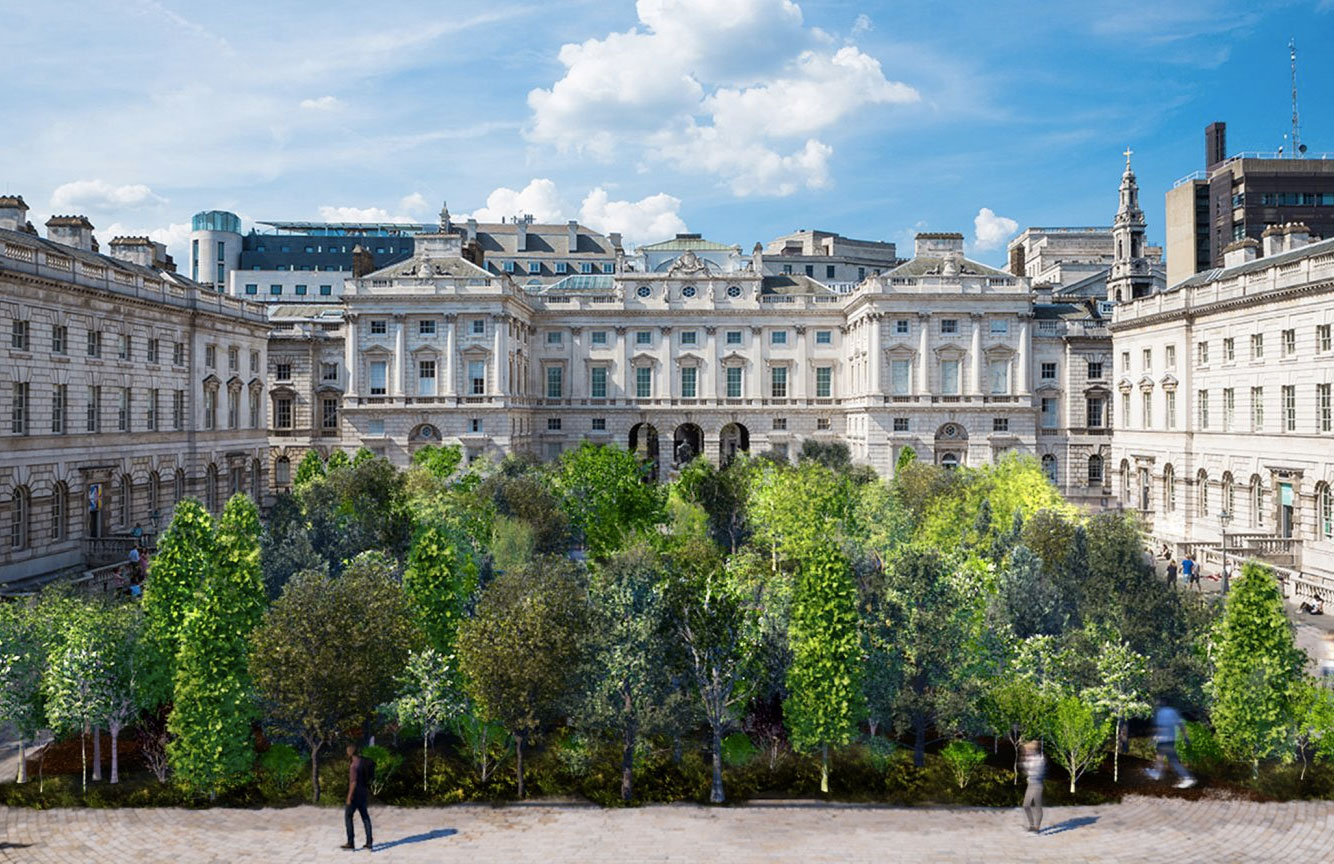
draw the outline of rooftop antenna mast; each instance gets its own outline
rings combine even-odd
[[[1295,45],[1295,39],[1290,39],[1289,45],[1290,55],[1291,83],[1292,112],[1291,123],[1291,158],[1301,158],[1306,149],[1300,142],[1300,135],[1296,65],[1297,55]]]

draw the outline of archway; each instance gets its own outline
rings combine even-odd
[[[685,465],[701,453],[703,449],[703,431],[699,426],[693,423],[685,423],[676,428],[673,440],[673,462],[675,466]]]
[[[410,433],[408,441],[409,453],[413,453],[425,446],[441,444],[441,434],[436,427],[428,423],[418,424]]]
[[[658,433],[655,427],[648,423],[637,423],[631,429],[629,435],[629,449],[639,460],[647,465],[650,478],[654,481],[658,481],[659,455],[659,442]]]
[[[746,426],[733,422],[724,426],[720,433],[720,466],[725,467],[732,462],[738,452],[749,450],[749,432]]]
[[[968,444],[968,434],[966,429],[962,424],[955,422],[948,422],[939,427],[935,436],[935,454],[937,464],[947,469],[953,469],[965,464]]]

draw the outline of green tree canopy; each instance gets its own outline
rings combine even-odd
[[[153,556],[143,593],[145,657],[140,682],[143,702],[149,705],[162,705],[171,700],[185,619],[197,593],[217,563],[213,518],[195,499],[184,499],[176,503],[172,519],[158,541],[157,553]]]
[[[415,533],[409,553],[408,564],[403,576],[403,586],[418,625],[436,651],[448,659],[453,657],[455,639],[460,621],[471,606],[477,589],[479,571],[475,555],[467,538],[462,532],[444,525],[425,525]]]
[[[591,556],[596,559],[606,558],[623,546],[630,535],[664,521],[665,491],[659,484],[645,482],[645,469],[629,451],[613,446],[595,444],[585,441],[580,447],[564,453],[552,478],[553,485],[564,509]]]

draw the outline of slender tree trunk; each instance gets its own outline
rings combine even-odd
[[[428,758],[429,754],[428,741],[428,736],[424,733],[423,740],[423,788],[424,794],[427,790],[428,776]]]
[[[86,795],[87,781],[87,733],[86,728],[81,734],[81,753],[82,775],[82,789]]]
[[[925,755],[926,731],[926,724],[925,717],[919,715],[914,718],[914,729],[915,733],[914,750],[914,765],[919,768],[924,767]]]
[[[1119,716],[1116,721],[1116,725],[1115,729],[1116,735],[1114,745],[1114,783],[1119,783],[1119,761],[1120,743],[1121,721]]]
[[[1017,787],[1019,758],[1019,736],[1012,725],[1011,734],[1008,739],[1012,745],[1014,753],[1013,782]]]
[[[27,782],[26,757],[24,745],[24,741],[21,737],[18,741],[18,761],[16,783],[23,784]]]
[[[516,750],[516,764],[517,786],[517,795],[521,800],[524,796],[523,746],[524,734],[515,734]]]
[[[879,721],[875,719],[868,719],[868,724],[870,735],[872,738],[876,737]]]
[[[721,728],[715,724],[712,731],[712,782],[710,799],[711,803],[720,804],[725,802],[722,775],[721,749],[722,743]]]
[[[95,725],[92,727],[93,749],[93,765],[92,780],[99,783],[103,778],[102,769],[100,727]]]
[[[311,749],[311,765],[312,797],[313,803],[318,804],[320,799],[320,786],[318,768],[318,750],[321,748],[319,744],[308,742]]]
[[[828,743],[823,743],[821,749],[821,792],[827,794],[829,790],[828,787]]]
[[[635,731],[634,724],[632,723],[626,727],[625,734],[622,764],[622,772],[621,795],[623,801],[627,802],[631,800],[633,792],[633,760],[635,741]]]
[[[110,784],[119,784],[118,757],[118,747],[119,727],[114,725],[109,727],[111,742]]]

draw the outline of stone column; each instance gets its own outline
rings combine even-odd
[[[566,374],[568,378],[566,385],[569,398],[573,400],[579,400],[585,397],[585,382],[586,364],[583,352],[582,328],[573,326],[570,330],[571,336],[571,347]]]
[[[924,395],[930,392],[929,384],[930,356],[929,348],[930,312],[918,312],[920,329],[919,338],[917,380],[914,392],[919,395]]]
[[[405,381],[405,321],[402,313],[393,316],[395,330],[394,335],[394,353],[392,383],[388,395],[395,397],[401,397],[406,394]]]
[[[449,396],[456,396],[455,379],[456,374],[455,363],[455,338],[456,314],[450,313],[445,315],[444,326],[444,334],[445,338],[443,353],[444,354],[441,373],[443,377],[443,388],[440,395]]]
[[[659,398],[671,399],[676,398],[678,386],[676,382],[676,371],[672,362],[673,353],[671,339],[672,327],[663,325],[660,329],[660,342],[658,354],[661,362],[662,372],[658,376],[660,380],[665,378],[664,385],[655,391]]]
[[[764,379],[768,372],[769,347],[763,329],[759,327],[751,327],[752,338],[759,340],[759,358],[755,375],[746,390],[752,399],[764,399]]]
[[[1021,312],[1020,319],[1020,329],[1017,361],[1018,365],[1018,387],[1019,395],[1030,395],[1031,369],[1031,314]]]
[[[346,312],[344,328],[344,347],[345,355],[344,360],[346,375],[345,395],[349,397],[356,397],[358,390],[358,380],[359,354],[357,316]]]
[[[878,402],[883,401],[882,371],[883,346],[881,327],[881,313],[873,313],[869,318],[869,388],[871,397]]]
[[[797,343],[797,354],[796,363],[792,371],[792,398],[799,400],[805,400],[808,395],[807,379],[810,372],[810,366],[808,359],[807,327],[798,324],[795,328]]]
[[[494,328],[493,339],[493,362],[494,372],[491,391],[495,397],[500,397],[505,393],[508,361],[507,352],[507,331],[508,323],[506,317],[502,314],[493,314],[492,319]]]
[[[632,368],[632,360],[633,352],[632,335],[627,326],[618,326],[614,329],[621,341],[621,360],[618,371],[621,384],[621,400],[627,400],[633,398],[634,392],[634,386]]]
[[[699,373],[700,377],[698,384],[700,398],[714,402],[719,399],[719,389],[721,385],[718,379],[721,369],[720,361],[721,357],[715,327],[704,327],[705,346],[701,353],[704,359]]]
[[[970,395],[981,395],[985,393],[982,377],[983,372],[982,359],[982,345],[981,336],[984,319],[982,313],[970,313],[970,320],[972,328],[970,355],[970,374],[971,384]]]

